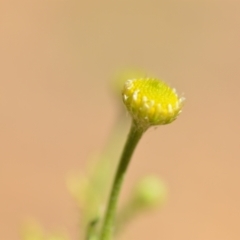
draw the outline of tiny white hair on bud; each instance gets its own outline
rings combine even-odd
[[[125,93],[123,96],[124,101],[125,101],[129,98],[128,97]]]
[[[145,95],[144,97],[143,95],[142,100],[144,102],[148,101],[148,99]]]
[[[175,108],[178,109],[179,107],[179,101],[176,101]]]
[[[138,95],[139,90],[136,90],[133,94],[133,98],[136,102],[137,101]]]
[[[182,96],[179,100],[179,102],[180,104],[184,102],[185,100],[184,96],[183,98]]]
[[[171,114],[173,111],[173,109],[171,104],[168,104],[168,110]]]
[[[125,84],[125,88],[130,89],[131,89],[133,85],[133,81],[134,80],[130,79],[126,81]]]
[[[144,104],[144,108],[148,110],[150,108],[149,104],[145,102]]]

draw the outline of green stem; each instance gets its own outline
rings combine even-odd
[[[99,240],[111,240],[113,232],[113,227],[115,219],[116,210],[118,198],[121,188],[125,173],[129,163],[132,155],[136,146],[145,130],[146,129],[139,128],[136,123],[133,122],[131,127],[130,132],[121,157],[115,177],[110,195],[109,200],[106,211],[102,227]]]

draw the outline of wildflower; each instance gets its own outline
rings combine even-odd
[[[146,129],[151,126],[157,125],[161,125],[170,123],[175,120],[180,113],[183,105],[184,98],[178,96],[175,89],[170,87],[165,83],[157,79],[151,78],[141,78],[139,79],[131,79],[127,80],[122,91],[123,101],[131,115],[136,124],[141,127]]]

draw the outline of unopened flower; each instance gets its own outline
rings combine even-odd
[[[178,96],[175,89],[170,87],[162,81],[154,78],[142,78],[138,79],[131,79],[127,80],[125,84],[122,92],[123,100],[134,121],[141,127],[146,129],[150,126],[168,124],[175,120],[181,111],[183,104],[184,98]]]
[[[138,207],[145,208],[149,208],[162,205],[166,202],[167,196],[167,187],[165,183],[160,179],[158,177],[152,176],[148,176],[139,181],[133,192],[134,194],[134,202]]]

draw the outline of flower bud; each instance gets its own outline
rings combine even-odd
[[[183,104],[184,98],[178,96],[175,89],[171,88],[165,83],[157,79],[151,78],[142,78],[138,79],[130,79],[126,81],[122,93],[123,101],[131,115],[134,121],[140,126],[144,128],[148,128],[150,126],[168,124],[175,120],[181,111]]]
[[[134,198],[135,205],[136,204],[143,208],[155,207],[156,206],[161,206],[165,203],[167,196],[167,188],[164,182],[157,177],[152,176],[148,176],[140,181],[136,187],[134,193],[135,197]]]

